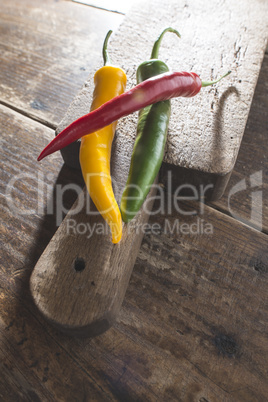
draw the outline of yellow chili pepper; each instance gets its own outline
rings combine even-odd
[[[110,172],[110,162],[111,150],[117,122],[115,122],[92,134],[81,137],[80,156],[80,164],[85,183],[92,200],[100,213],[109,225],[111,230],[113,243],[118,243],[122,235],[122,223],[121,214],[113,192],[112,183]],[[127,80],[126,74],[121,68],[110,65],[110,61],[107,51],[107,44],[112,31],[108,31],[103,47],[103,52],[104,66],[95,73],[94,80],[95,85],[91,110],[95,109],[114,97],[123,93],[125,89]]]

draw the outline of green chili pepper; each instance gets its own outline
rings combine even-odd
[[[133,219],[141,207],[159,171],[163,158],[167,135],[171,106],[170,100],[162,101],[146,107],[139,112],[137,128],[137,135],[133,150],[128,178],[123,193],[120,206],[122,217],[124,222],[128,222]],[[172,32],[180,37],[179,32],[169,27],[162,32],[154,44],[151,55],[151,59],[140,64],[137,70],[136,76],[138,84],[143,81],[149,78],[169,71],[168,66],[162,61],[158,59],[159,48],[163,37],[166,32]]]

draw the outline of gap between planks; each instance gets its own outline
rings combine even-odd
[[[227,216],[235,221],[236,221],[249,228],[260,233],[263,233],[264,235],[268,235],[268,230],[264,229],[264,228],[261,230],[259,229],[248,221],[244,220],[245,221],[242,221],[238,219],[233,217],[229,211],[222,208],[218,205],[212,205],[208,203],[209,204],[203,204],[207,207],[216,211],[217,211],[223,215]]]
[[[108,4],[107,0],[100,0],[96,1],[92,0],[71,0],[72,2],[81,4],[90,7],[106,11],[123,15],[126,15],[129,10],[135,2],[135,0],[128,0],[128,2],[127,3],[122,1],[123,0],[116,0],[112,1],[113,6],[109,5],[112,4],[109,2]]]
[[[105,11],[119,14],[123,15],[127,14],[125,12],[109,9],[95,5],[87,3],[81,0],[70,0],[74,3],[77,3],[82,5],[85,6],[89,7],[94,8]]]
[[[0,99],[0,105],[2,105],[7,108],[32,120],[37,122],[51,129],[56,130],[56,128],[57,126],[45,119],[43,119],[40,117],[27,111],[17,107],[7,102]]]

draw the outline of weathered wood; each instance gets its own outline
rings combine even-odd
[[[191,212],[197,211],[197,215],[187,216],[175,213],[170,216],[158,216],[150,221],[152,225],[156,222],[160,226],[162,234],[157,234],[156,226],[145,236],[126,296],[125,310],[122,321],[118,325],[123,323],[127,331],[131,325],[137,343],[139,338],[171,354],[186,370],[184,378],[191,372],[191,365],[212,384],[217,384],[225,394],[212,395],[204,392],[204,387],[199,382],[201,392],[190,396],[188,400],[199,400],[202,396],[209,400],[251,401],[264,400],[268,389],[264,374],[267,366],[265,351],[267,347],[266,324],[268,316],[267,281],[267,236],[249,229],[238,222],[206,207],[202,213],[200,204],[180,204],[181,209]],[[160,383],[166,391],[170,390],[172,397],[179,396],[181,400],[187,400],[187,385],[184,392],[183,382],[178,381],[178,374],[170,362],[172,368],[168,377],[169,385]],[[213,227],[213,234],[187,234],[187,227],[197,222],[200,218]],[[181,232],[169,234],[165,230],[167,219],[171,228],[179,220]],[[128,297],[136,301],[128,304]],[[140,311],[144,311],[144,317],[140,316]],[[188,371],[187,364],[190,360],[191,364]],[[258,363],[252,361],[258,356]]]
[[[35,262],[55,230],[55,215],[46,215],[47,198],[43,195],[39,200],[40,212],[29,215],[14,215],[5,199],[1,197],[1,233],[5,236],[0,255],[1,311],[0,331],[4,385],[0,388],[2,395],[12,398],[68,401],[79,400],[159,400],[239,402],[266,400],[267,391],[267,347],[266,325],[268,317],[267,282],[267,236],[246,226],[208,206],[196,203],[180,202],[180,209],[194,213],[188,216],[180,214],[172,209],[170,213],[160,214],[151,217],[117,322],[109,331],[93,339],[78,339],[63,335],[47,323],[35,308],[29,294],[28,281]],[[53,162],[46,160],[37,165],[35,155],[43,144],[53,136],[53,131],[1,106],[0,130],[1,134],[1,194],[5,195],[7,182],[18,172],[33,174],[33,179],[18,180],[11,191],[17,206],[36,208],[38,171],[50,200],[62,162],[59,155],[54,155]],[[173,228],[178,218],[181,230],[185,231],[199,219],[212,226],[213,234],[200,233],[190,235],[162,230],[167,226]],[[76,182],[80,178],[63,167],[57,184]],[[66,199],[74,198],[74,194],[66,194]]]
[[[1,202],[1,233],[2,237],[1,248],[1,266],[6,269],[5,273],[8,277],[11,273],[9,269],[16,269],[14,262],[21,263],[25,255],[32,256],[28,262],[28,279],[34,265],[64,217],[61,213],[57,214],[56,203],[60,197],[66,210],[70,209],[83,187],[83,180],[79,173],[64,166],[60,155],[55,155],[51,161],[45,161],[41,164],[36,162],[39,146],[53,138],[53,130],[44,126],[5,107],[0,105],[1,115],[0,131],[1,135],[1,171],[0,180]],[[63,188],[74,183],[78,186],[76,190],[70,190],[61,195],[57,192],[57,188]],[[30,237],[32,244],[26,243]],[[13,262],[9,259],[12,254]]]
[[[267,181],[268,173],[268,165],[267,161],[268,145],[267,137],[268,131],[268,100],[267,96],[268,88],[268,56],[266,53],[263,63],[255,93],[243,139],[235,166],[230,181],[222,198],[211,205],[228,214],[232,214],[235,218],[244,222],[258,229],[268,233],[268,185]],[[234,186],[239,186],[236,193],[232,195],[231,191],[234,189]]]
[[[26,306],[25,296],[21,299],[8,290],[3,288],[1,283],[0,287],[1,303],[4,308],[1,312],[0,332],[1,336],[1,380],[3,384],[0,389],[1,399],[8,402],[16,400],[25,401],[51,401],[58,400],[71,401],[84,399],[108,401],[112,399],[112,395],[107,386],[98,379],[98,374],[91,373],[87,370],[83,369],[80,364],[64,345],[64,338],[58,338],[57,333],[50,334],[48,330],[39,317],[34,316],[29,299]]]
[[[103,40],[109,29],[116,30],[124,15],[109,12],[63,0],[57,1],[27,0],[16,2],[5,0],[1,2],[0,25],[0,50],[1,54],[0,63],[0,102],[55,127],[62,118],[70,102],[82,85],[90,72],[98,67],[98,58],[101,53]]]
[[[186,4],[182,1],[159,0],[142,3],[142,8],[139,2],[132,8],[111,40],[109,48],[114,62],[125,68],[129,79],[128,88],[136,84],[135,72],[139,63],[150,57],[151,48],[156,38],[164,27],[171,26],[178,29],[183,37],[179,40],[175,35],[168,35],[164,38],[159,57],[168,63],[170,70],[188,70],[197,72],[205,80],[212,79],[231,69],[233,73],[215,87],[202,89],[201,93],[193,99],[173,99],[172,104],[172,114],[164,161],[174,166],[173,182],[175,187],[186,184],[196,187],[200,196],[200,186],[212,185],[212,191],[208,192],[209,199],[215,199],[221,196],[227,183],[235,162],[245,127],[267,42],[267,23],[268,3],[260,0],[254,2],[241,0],[234,2],[230,0],[202,3],[198,0],[191,0]],[[71,105],[56,131],[59,132],[75,118],[87,113],[93,89],[93,70],[82,89]],[[128,118],[120,120],[118,126],[118,141],[120,149],[126,148],[126,154],[131,153],[136,131],[137,113]],[[159,24],[159,15],[161,15],[161,24]]]
[[[40,150],[53,136],[53,131],[1,106],[0,116],[1,148],[0,166],[1,208],[0,298],[1,366],[0,397],[4,401],[25,400],[59,401],[92,400],[120,400],[226,402],[265,401],[267,397],[267,266],[267,236],[258,232],[207,206],[201,214],[199,204],[180,204],[182,209],[197,210],[199,215],[191,218],[174,213],[151,218],[150,224],[156,223],[163,227],[166,218],[173,225],[177,218],[183,223],[194,223],[198,216],[213,225],[214,235],[182,235],[163,233],[157,235],[151,228],[145,236],[117,323],[109,331],[94,339],[77,339],[65,336],[48,324],[34,307],[28,288],[29,278],[34,265],[56,229],[56,214],[47,214],[47,205],[55,201],[56,184],[78,183],[82,189],[82,180],[78,173],[63,166],[59,154],[36,165],[36,157]],[[265,119],[263,114],[254,128],[255,145],[247,161],[255,160],[254,171],[263,169],[258,144],[266,132]],[[40,209],[29,215],[14,214],[7,204],[6,191],[9,181],[18,173],[29,173],[28,179],[24,176],[13,184],[12,197],[19,209]],[[239,155],[234,171],[241,180],[252,173],[243,176],[244,164],[240,160],[247,152]],[[71,207],[77,192],[67,192],[64,196],[64,206]],[[37,196],[38,173],[44,191],[39,200]],[[266,97],[266,89],[264,84],[256,89],[261,97]],[[241,210],[248,211],[245,203],[240,197]],[[20,22],[26,24],[27,12]]]
[[[151,202],[147,204],[147,212],[143,211],[137,215],[130,225],[123,225],[122,239],[118,244],[114,245],[111,240],[110,230],[99,213],[96,214],[96,209],[88,206],[87,200],[87,191],[85,188],[52,239],[37,263],[31,276],[30,285],[33,298],[37,306],[47,319],[60,329],[72,335],[89,336],[95,336],[101,334],[112,326],[117,318],[124,297],[143,236],[143,227],[146,223],[152,206],[154,190],[150,192]],[[116,183],[125,183],[128,172],[124,167],[123,159],[119,157],[115,161],[113,178]],[[121,187],[117,196],[120,201]]]

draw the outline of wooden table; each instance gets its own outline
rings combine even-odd
[[[224,196],[217,202],[205,205],[186,200],[180,207],[184,210],[197,212],[193,215],[179,214],[175,209],[152,217],[138,256],[119,318],[115,326],[101,336],[91,339],[72,338],[62,334],[47,323],[34,306],[28,288],[31,271],[56,229],[56,185],[75,183],[82,188],[83,184],[80,174],[64,166],[59,153],[40,167],[35,160],[39,152],[54,135],[54,130],[66,111],[70,101],[79,89],[91,70],[97,68],[93,58],[101,51],[102,41],[108,29],[116,29],[125,15],[68,1],[14,0],[2,0],[0,18],[1,48],[0,65],[1,189],[1,262],[0,279],[1,295],[0,348],[1,352],[0,399],[6,401],[102,401],[110,400],[131,401],[266,401],[268,392],[268,347],[267,188],[267,146],[268,106],[267,93],[268,55],[265,56],[238,159]],[[195,225],[198,221],[212,228],[212,233],[186,233],[191,224]],[[77,196],[75,192],[65,192],[63,200],[67,211]],[[182,233],[163,230],[167,218],[171,229],[179,223]]]

